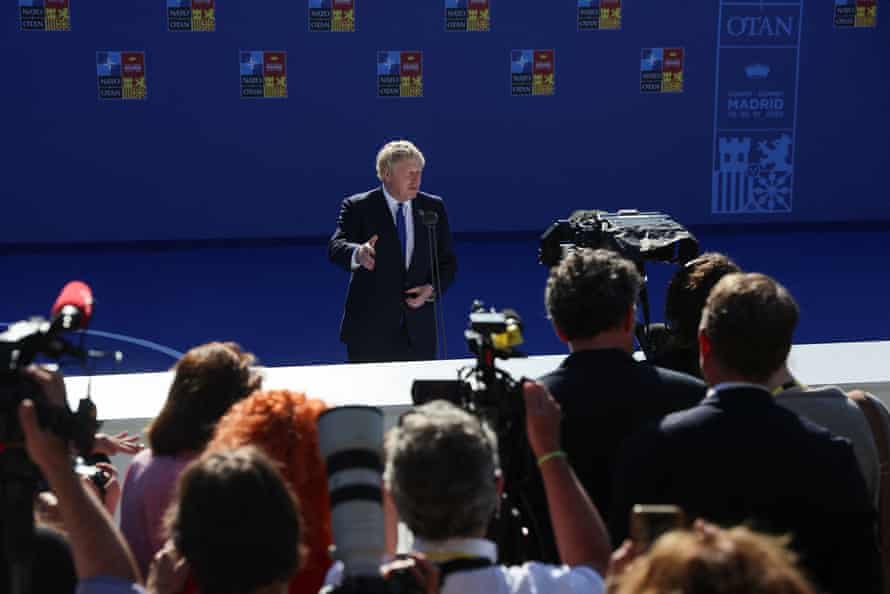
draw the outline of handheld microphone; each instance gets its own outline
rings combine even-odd
[[[92,315],[94,302],[92,292],[88,285],[81,281],[71,281],[65,285],[51,309],[52,327],[57,330],[66,331],[85,329],[89,323]]]

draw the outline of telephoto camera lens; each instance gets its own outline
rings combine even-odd
[[[383,413],[379,408],[364,406],[346,406],[328,410],[319,417],[318,426],[320,451],[326,462],[332,514],[332,527],[335,546],[332,557],[344,563],[344,577],[377,576],[385,552],[382,498],[382,469]]]

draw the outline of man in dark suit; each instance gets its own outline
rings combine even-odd
[[[691,518],[699,517],[725,525],[746,523],[761,531],[791,535],[791,546],[800,556],[802,566],[824,591],[834,593],[880,593],[880,568],[876,544],[873,506],[849,442],[779,406],[766,386],[770,377],[785,363],[798,317],[797,305],[785,288],[763,274],[729,274],[714,287],[705,305],[699,331],[700,366],[710,389],[707,398],[697,407],[670,415],[626,442],[615,473],[614,515],[610,518],[613,539],[622,539],[627,532],[627,515],[633,504],[668,503],[680,505]]]
[[[634,360],[635,304],[643,281],[634,263],[609,250],[586,250],[568,255],[550,274],[545,295],[546,307],[557,335],[568,345],[570,354],[557,369],[541,378],[563,410],[562,445],[579,479],[607,522],[611,514],[611,479],[616,455],[622,441],[645,424],[672,412],[693,406],[704,398],[706,387],[700,380]],[[557,562],[558,556],[544,504],[543,490],[539,477],[535,475],[527,492],[539,526],[537,539],[540,549],[535,555],[546,561]]]
[[[435,294],[434,268],[431,264],[431,252],[438,256],[439,291],[444,292],[453,281],[457,266],[448,221],[442,198],[419,191],[425,159],[410,141],[394,141],[385,145],[377,155],[377,174],[383,185],[376,189],[343,200],[335,231],[328,244],[329,259],[351,273],[339,338],[347,345],[348,360],[352,362],[397,361],[434,359],[438,353],[434,301],[441,296]]]

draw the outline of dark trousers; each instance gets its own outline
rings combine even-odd
[[[398,331],[389,336],[381,335],[369,341],[347,343],[348,363],[394,362],[399,361],[413,361],[430,359],[435,357],[418,351],[412,343],[405,327],[401,326]]]

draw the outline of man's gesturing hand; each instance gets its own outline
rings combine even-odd
[[[375,246],[379,236],[375,234],[365,243],[358,248],[357,259],[359,265],[370,271],[373,271],[375,267],[375,263],[376,251]]]

